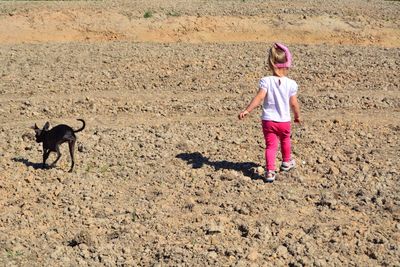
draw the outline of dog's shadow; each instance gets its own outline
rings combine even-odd
[[[36,163],[32,162],[27,159],[20,157],[15,157],[11,159],[15,162],[17,162],[22,163],[26,165],[28,167],[32,167],[34,169],[43,169],[43,164],[41,163]]]
[[[258,179],[262,179],[262,176],[258,174],[255,170],[259,165],[252,162],[239,162],[241,163],[227,161],[223,160],[224,161],[212,161],[198,152],[192,153],[181,153],[176,156],[178,158],[184,160],[195,169],[201,168],[205,165],[208,165],[212,167],[216,170],[224,169],[229,170],[234,170],[240,172],[242,172],[245,176],[249,177],[254,180]]]

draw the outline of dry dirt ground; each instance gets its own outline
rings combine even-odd
[[[40,2],[0,2],[0,266],[400,266],[400,186],[399,182],[400,112],[400,1],[251,1],[191,1],[152,0],[148,1]],[[299,83],[299,97],[305,122],[303,126],[293,125],[293,152],[299,167],[288,174],[280,174],[275,184],[264,184],[260,178],[264,162],[264,146],[258,111],[242,122],[236,118],[257,90],[258,80],[267,73],[264,65],[266,50],[274,40],[288,44],[294,56],[294,66],[289,75]],[[77,118],[86,119],[86,130],[77,134],[76,165],[74,173],[67,173],[70,163],[66,145],[62,147],[63,155],[56,168],[41,169],[42,147],[33,140],[33,125],[67,123],[76,129],[81,125]]]

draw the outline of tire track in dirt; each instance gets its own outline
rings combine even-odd
[[[40,101],[49,103],[54,102],[61,102],[67,99],[74,102],[82,99],[111,100],[118,102],[123,102],[125,101],[142,103],[151,102],[158,98],[163,100],[163,102],[168,103],[178,102],[182,105],[182,102],[191,102],[198,99],[220,101],[227,99],[237,99],[238,95],[242,96],[244,93],[231,95],[233,94],[217,92],[207,92],[207,96],[202,92],[196,92],[190,91],[190,94],[185,94],[184,98],[176,93],[167,91],[151,92],[142,92],[118,90],[109,90],[107,91],[100,91],[95,94],[91,93],[74,94],[61,92],[54,93],[54,95],[44,95],[39,92],[38,94],[26,96],[22,96],[22,93],[8,93],[1,95],[0,104],[5,105],[10,103],[14,104],[20,102],[27,102],[27,98],[29,98],[29,102],[36,102]],[[301,92],[304,97],[320,97],[325,96],[339,98],[354,98],[353,94],[346,92],[336,92],[334,94],[327,92]],[[385,91],[384,95],[378,96],[381,98],[392,98],[397,100],[399,94],[395,91]],[[376,96],[376,90],[362,90],[364,98]]]
[[[228,114],[214,114],[212,118],[206,113],[182,115],[180,114],[175,114],[171,117],[153,113],[149,114],[141,113],[134,114],[102,115],[91,115],[84,119],[89,124],[100,126],[105,126],[108,128],[123,128],[129,125],[157,125],[179,123],[196,123],[219,124],[225,121],[232,123],[238,123],[235,111]],[[371,122],[371,118],[365,116],[364,112],[360,110],[343,110],[339,113],[333,113],[330,111],[318,111],[318,115],[314,112],[304,112],[304,117],[306,117],[305,126],[310,123],[323,119],[328,121],[351,122],[358,122],[367,123]],[[377,125],[395,125],[400,123],[400,110],[376,110],[373,115],[380,119],[373,122]],[[9,120],[0,122],[5,128],[16,126],[24,127],[24,125],[28,128],[34,124],[44,120],[40,118],[29,118],[30,119]],[[57,123],[70,122],[76,124],[76,117],[64,116],[62,117],[52,117],[52,122]],[[254,114],[250,120],[252,124],[257,118],[258,114]]]
[[[210,92],[206,95],[202,92],[192,92],[184,97],[167,91],[153,92],[135,92],[120,90],[98,91],[96,94],[81,94],[58,93],[52,96],[40,94],[30,96],[28,100],[18,94],[9,94],[3,95],[0,104],[1,109],[4,113],[0,117],[0,122],[5,126],[26,125],[30,126],[40,121],[44,117],[52,117],[55,122],[64,120],[75,123],[76,117],[82,117],[96,125],[109,125],[113,127],[140,124],[151,124],[197,122],[209,122],[209,112],[213,112],[213,121],[223,121],[224,114],[229,117],[235,118],[243,101],[237,101],[239,95],[214,92]],[[332,109],[321,110],[316,102],[322,101],[326,107],[329,101],[333,101],[333,106],[337,106],[337,100],[342,99],[356,103],[365,101],[370,105],[382,102],[381,98],[396,101],[398,97],[396,92],[387,92],[380,98],[374,99],[375,91],[367,90],[362,99],[356,99],[350,94],[337,92],[333,95],[325,92],[307,94],[303,92],[301,96],[307,103],[302,108],[306,117],[311,121],[320,118],[361,121],[370,121],[371,119],[363,115],[365,107],[361,105],[357,107],[335,108],[336,112],[332,112]],[[399,108],[389,102],[388,104],[372,107],[374,114],[380,118],[377,122],[378,124],[396,122],[396,118],[400,116],[392,116],[399,113]],[[209,104],[193,109],[189,109],[186,115],[181,114],[180,107],[195,107],[198,99]],[[68,112],[70,105],[82,111],[72,118]],[[227,102],[236,104],[229,108],[219,107],[220,103]],[[10,122],[9,117],[19,118]],[[47,103],[42,107],[40,103]],[[317,100],[322,98],[327,100]]]

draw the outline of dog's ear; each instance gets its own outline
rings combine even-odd
[[[36,122],[35,125],[30,127],[30,128],[34,130],[39,129],[37,125],[36,126]]]
[[[50,123],[48,122],[46,122],[43,128],[43,130],[47,131],[49,128],[50,127]]]

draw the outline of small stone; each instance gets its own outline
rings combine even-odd
[[[127,259],[126,261],[125,259],[124,266],[134,266],[135,264],[133,259]],[[161,266],[160,264],[159,266]]]
[[[131,251],[129,247],[124,247],[123,246],[122,251],[124,254],[129,254],[127,255],[131,254]]]
[[[247,255],[247,259],[251,261],[255,261],[259,258],[260,254],[256,251],[258,250],[252,249],[254,250],[250,250],[249,254]]]
[[[241,236],[244,237],[245,237],[249,236],[250,231],[249,227],[245,224],[241,224],[238,226],[238,230],[241,232]]]
[[[249,266],[248,261],[247,263],[245,259],[240,259],[235,265],[235,267],[247,267]]]
[[[27,175],[24,179],[25,182],[30,183],[34,180],[34,179],[33,175],[29,174],[30,175]]]
[[[50,258],[55,259],[59,258],[63,253],[63,251],[61,250],[63,250],[61,246],[57,247],[50,255]]]
[[[237,206],[233,209],[240,214],[244,215],[248,215],[250,214],[250,210],[246,207],[242,206]]]
[[[339,170],[341,172],[339,173],[346,174],[346,176],[349,172],[349,169],[345,166],[341,166]]]
[[[341,174],[340,173],[339,169],[334,166],[331,166],[329,170],[329,173],[336,176],[337,175]]]
[[[81,143],[78,143],[78,151],[81,152],[87,152],[87,148],[85,147],[86,146]]]
[[[282,245],[280,246],[276,249],[276,252],[275,252],[278,257],[287,258],[288,256],[288,251],[286,247]]]
[[[241,142],[239,139],[234,139],[233,141],[232,139],[232,144],[238,145],[242,143]]]
[[[88,246],[92,246],[94,244],[94,240],[90,232],[86,230],[81,230],[75,237],[73,240],[74,241],[78,244],[76,245],[85,244]]]
[[[272,222],[276,225],[283,225],[286,220],[285,218],[281,216],[278,216],[274,218]]]
[[[363,164],[360,166],[360,170],[364,173],[368,173],[370,170],[370,166],[367,164]]]
[[[327,265],[326,260],[322,259],[315,259],[313,263],[315,265],[313,266],[322,267]]]
[[[295,180],[301,183],[302,183],[306,180],[305,176],[299,175],[295,177]]]
[[[216,259],[218,256],[218,254],[214,251],[212,251],[208,253],[208,257],[212,259]]]
[[[81,250],[80,254],[83,258],[88,259],[91,257],[90,252],[86,249],[81,249]]]
[[[186,200],[184,207],[190,211],[193,211],[194,208],[196,203],[194,199],[190,197]]]
[[[220,179],[223,180],[230,181],[234,180],[238,178],[238,173],[234,171],[229,171],[231,172],[223,172],[225,173],[221,174]]]
[[[332,155],[330,159],[330,160],[334,162],[338,162],[339,161],[339,157],[336,155]]]
[[[205,232],[207,233],[205,234],[212,235],[210,234],[215,234],[223,232],[223,228],[224,229],[222,225],[218,225],[214,223],[213,224],[206,226]]]
[[[263,167],[260,166],[256,168],[256,171],[258,175],[263,175],[265,171]]]
[[[33,138],[35,138],[33,133],[25,133],[20,137],[22,138],[24,142],[29,142],[33,140],[35,139]]]

